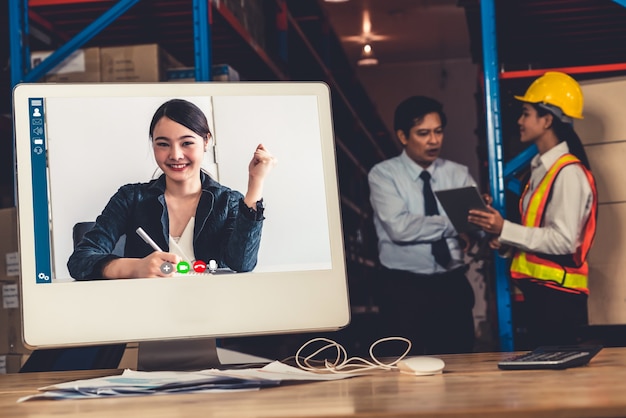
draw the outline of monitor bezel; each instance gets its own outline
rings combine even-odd
[[[351,322],[345,261],[329,86],[321,82],[255,82],[221,83],[204,83],[46,84],[19,84],[13,89],[14,112],[20,275],[23,341],[29,348],[39,348],[144,341],[224,337],[340,330]],[[318,101],[320,135],[330,243],[331,269],[317,270],[239,273],[235,275],[213,276],[210,281],[194,278],[179,280],[155,279],[116,280],[39,284],[33,279],[38,273],[35,268],[32,181],[28,114],[19,110],[26,109],[30,97],[86,97],[217,96],[221,95],[264,96],[315,95]]]

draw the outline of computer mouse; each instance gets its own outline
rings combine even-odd
[[[441,374],[445,366],[444,361],[440,358],[428,356],[416,356],[404,358],[396,364],[398,368],[402,373],[417,375],[430,375]]]

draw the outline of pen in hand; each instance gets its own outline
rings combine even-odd
[[[146,232],[140,227],[136,228],[136,233],[148,244],[156,251],[162,252],[162,250]]]

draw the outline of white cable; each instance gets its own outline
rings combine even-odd
[[[345,349],[342,345],[332,340],[325,338],[315,338],[308,341],[301,346],[296,353],[295,358],[296,364],[302,369],[307,371],[316,372],[347,373],[362,373],[366,371],[381,369],[382,370],[389,370],[397,368],[397,363],[405,357],[409,353],[412,344],[410,340],[403,337],[387,337],[375,341],[370,347],[369,352],[371,360],[366,359],[359,357],[353,357],[349,358]],[[388,341],[401,341],[407,343],[407,349],[396,359],[387,363],[383,362],[376,358],[373,352],[374,347],[379,344]],[[332,361],[325,359],[322,366],[316,366],[311,363],[321,361],[313,359],[314,357],[326,350],[333,348],[336,350],[336,357]],[[319,341],[327,343],[326,344],[305,357],[301,357],[301,352],[310,345]]]

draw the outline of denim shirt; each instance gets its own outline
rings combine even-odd
[[[70,275],[77,280],[87,280],[101,278],[103,267],[110,261],[119,257],[111,253],[122,234],[126,234],[124,256],[130,258],[142,258],[155,251],[134,232],[141,226],[163,251],[169,251],[169,219],[164,195],[165,189],[165,175],[161,175],[158,179],[145,183],[128,184],[121,187],[111,199],[97,219],[93,228],[85,234],[70,257],[67,264]],[[256,212],[246,206],[241,193],[221,185],[205,173],[201,171],[202,193],[196,210],[193,243],[195,259],[205,261],[216,260],[219,267],[226,267],[239,272],[251,271],[256,266],[264,216],[261,205],[257,204]]]

